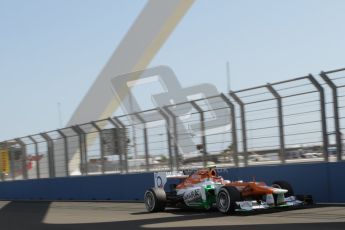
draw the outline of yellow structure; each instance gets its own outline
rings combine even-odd
[[[4,173],[8,174],[10,171],[9,153],[8,149],[0,149],[0,169],[2,173]]]

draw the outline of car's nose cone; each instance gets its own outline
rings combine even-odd
[[[284,189],[277,188],[273,188],[272,190],[273,194],[284,194],[288,192],[288,190]]]

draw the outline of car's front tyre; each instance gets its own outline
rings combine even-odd
[[[223,186],[219,191],[217,195],[216,204],[217,202],[217,207],[220,212],[224,214],[230,214],[234,212],[235,212],[237,206],[236,202],[240,201],[241,199],[241,195],[237,188],[232,186]]]

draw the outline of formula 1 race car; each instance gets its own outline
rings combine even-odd
[[[293,189],[290,184],[284,181],[276,181],[271,186],[267,186],[264,182],[258,182],[254,181],[250,182],[224,180],[221,176],[218,176],[217,172],[213,166],[212,168],[200,169],[188,175],[184,172],[171,173],[163,172],[159,172],[154,174],[155,187],[150,189],[145,192],[144,199],[145,205],[148,212],[155,212],[164,211],[166,207],[171,207],[184,208],[189,207],[207,210],[216,207],[221,213],[230,214],[236,211],[248,211],[260,209],[265,209],[277,207],[283,207],[296,206],[310,204],[313,202],[311,196],[300,196],[298,200],[294,195]]]

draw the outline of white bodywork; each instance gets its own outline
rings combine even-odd
[[[259,203],[253,200],[236,202],[239,208],[237,211],[247,211],[261,209],[265,209],[273,207],[275,203],[273,195],[274,194],[277,195],[277,204],[280,204],[284,206],[294,206],[302,204],[303,202],[298,200],[293,196],[287,197],[283,196],[288,192],[288,190],[279,188],[273,188],[273,194],[265,195],[264,200]],[[195,184],[191,187],[180,189],[176,189],[177,195],[183,196],[184,202],[189,206],[198,206],[200,203],[200,201],[206,201],[207,199],[204,187],[210,187],[214,189],[216,196],[223,184],[219,183],[206,179],[207,180],[200,182],[202,183]],[[184,172],[155,172],[154,175],[154,184],[156,188],[163,188],[167,182],[168,178],[186,178],[189,176],[182,173]],[[240,192],[244,187],[238,186],[237,188]],[[230,183],[230,181],[226,181],[224,182]]]

